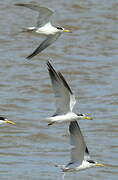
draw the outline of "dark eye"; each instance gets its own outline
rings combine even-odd
[[[59,26],[55,27],[59,30],[63,30],[63,28],[61,27],[57,27]]]

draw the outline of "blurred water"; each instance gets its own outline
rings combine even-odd
[[[40,0],[40,4],[56,11],[58,21],[60,25],[70,29],[74,32],[70,34],[63,34],[57,42],[49,47],[38,56],[29,61],[25,59],[39,44],[43,40],[38,36],[18,33],[22,27],[33,25],[36,15],[32,16],[33,12],[27,9],[14,6],[15,0],[5,0],[0,2],[0,57],[0,114],[3,115],[16,122],[16,126],[0,127],[0,175],[2,180],[17,180],[21,179],[34,180],[49,180],[62,179],[62,174],[60,170],[54,166],[55,163],[62,164],[66,164],[69,160],[69,144],[68,129],[67,125],[55,125],[49,128],[43,118],[50,116],[54,113],[54,98],[46,65],[46,61],[50,59],[56,69],[62,72],[75,93],[77,101],[80,103],[76,105],[75,111],[86,113],[91,113],[94,121],[80,121],[80,125],[93,158],[99,162],[111,165],[110,167],[98,168],[89,169],[85,171],[74,173],[68,173],[64,178],[70,180],[83,179],[92,180],[90,179],[116,180],[118,175],[118,145],[117,141],[118,135],[118,125],[117,121],[118,111],[118,75],[118,49],[118,2],[115,0],[110,1],[106,0],[80,0],[56,1]],[[21,0],[20,2],[25,2]],[[31,2],[28,0],[26,2]]]

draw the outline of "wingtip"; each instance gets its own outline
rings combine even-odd
[[[67,88],[73,96],[73,93],[71,89],[66,81],[64,77],[61,73],[62,72],[58,72],[59,77],[60,75],[60,80],[61,78],[64,84],[66,88],[67,86]]]
[[[51,65],[50,61],[48,59],[46,63],[48,67]]]
[[[31,59],[35,56],[33,52],[32,54],[31,54],[25,58],[30,59]]]
[[[52,66],[50,61],[48,59],[47,63],[48,69],[52,69],[53,68],[54,69]]]
[[[56,73],[56,72],[51,63],[49,62],[51,61],[47,61],[48,70]]]
[[[30,55],[25,58],[28,59],[28,60],[32,58]]]

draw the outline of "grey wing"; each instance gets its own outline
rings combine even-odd
[[[57,109],[55,114],[64,114],[71,111],[72,110],[75,103],[76,103],[75,98],[69,86],[64,78],[60,72],[56,72],[55,70],[50,63],[49,61],[47,64],[48,65],[48,69],[52,84],[53,89],[55,94],[56,100],[56,105]]]
[[[65,88],[66,86],[66,91],[67,89],[69,93],[70,91],[70,95],[68,99],[69,101],[68,105],[69,103],[69,111],[71,111],[72,113],[73,108],[76,103],[76,100],[74,95],[72,91],[66,81],[62,74],[59,72],[58,73],[62,82],[64,86]],[[66,102],[66,101],[65,100],[65,102]]]
[[[85,151],[88,155],[88,149],[85,143],[84,138],[81,131],[79,126],[77,122],[78,121],[75,121],[71,122],[69,126],[70,138],[70,144],[72,145],[71,154],[71,163],[74,163],[79,162],[81,164],[84,159],[85,153]]]
[[[40,27],[47,23],[49,21],[50,17],[53,13],[54,12],[49,9],[44,7],[42,7],[38,4],[26,3],[27,4],[21,3],[16,4],[14,5],[21,6],[32,9],[33,10],[38,12],[39,14],[38,20],[37,23],[37,27]]]
[[[56,34],[48,36],[35,50],[35,51],[31,54],[26,58],[30,59],[38,54],[45,49],[54,42],[56,41],[61,34],[62,33],[56,33]]]

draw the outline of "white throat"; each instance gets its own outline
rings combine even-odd
[[[2,124],[7,123],[3,120],[0,120],[0,124]]]

